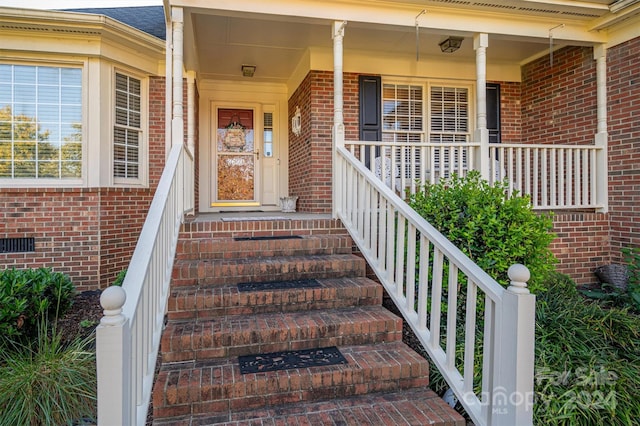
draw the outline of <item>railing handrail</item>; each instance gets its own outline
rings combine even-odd
[[[428,141],[410,142],[401,143],[396,141],[375,141],[353,140],[347,140],[344,145],[360,145],[383,146],[391,146],[395,147],[402,146],[415,146],[436,147],[440,146],[447,147],[458,147],[481,146],[480,142],[471,141],[467,142],[432,142]],[[498,148],[502,147],[507,148],[543,148],[560,150],[563,149],[586,149],[603,150],[605,147],[594,144],[565,144],[523,143],[501,142],[499,143],[491,143],[489,148]]]
[[[509,276],[513,284],[506,290],[409,206],[345,147],[336,146],[334,184],[337,192],[335,211],[395,304],[475,424],[484,426],[513,425],[526,426],[532,424],[533,385],[533,355],[535,312],[535,297],[525,289],[529,271],[521,265],[510,269]],[[483,362],[480,397],[474,387],[475,356],[476,338],[476,315],[483,314],[484,327],[482,357]],[[458,303],[457,289],[459,272],[467,276],[464,320],[456,320]],[[460,368],[456,364],[457,324],[464,325],[464,359]],[[442,310],[444,265],[448,265],[448,280],[447,313]],[[485,294],[485,310],[477,311],[477,289]],[[447,325],[444,333],[445,349],[440,342],[443,338],[440,325]],[[446,316],[446,324],[442,324],[441,315]],[[432,266],[429,257],[433,253]]]
[[[182,143],[171,149],[128,268],[122,287],[109,287],[101,294],[101,304],[104,310],[104,315],[97,329],[96,344],[98,387],[98,425],[143,425],[147,417],[169,290],[170,280],[180,227],[185,213],[193,209],[193,194],[184,190],[192,186],[192,167],[186,164],[194,160]]]

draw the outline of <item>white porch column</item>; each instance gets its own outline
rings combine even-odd
[[[172,70],[172,120],[171,124],[172,130],[172,135],[171,146],[184,141],[183,84],[183,74],[184,28],[183,9],[179,7],[172,7],[171,12],[171,18],[173,31],[172,38],[172,52],[173,50],[172,61],[173,65]]]
[[[341,198],[340,191],[343,184],[340,179],[339,172],[336,162],[336,147],[343,147],[345,137],[343,111],[343,48],[344,28],[347,21],[334,21],[332,28],[334,62],[334,116],[332,150],[332,206],[333,218],[337,217],[338,203]]]
[[[595,136],[595,145],[602,148],[596,155],[596,203],[601,206],[598,211],[604,213],[608,212],[608,140],[607,117],[607,101],[606,80],[607,74],[606,49],[603,45],[599,45],[594,48],[594,57],[596,61],[597,85],[597,132]]]
[[[195,112],[196,108],[195,103],[195,73],[192,71],[187,72],[187,146],[192,156],[195,156]]]
[[[476,128],[474,134],[474,140],[480,143],[480,150],[475,160],[475,165],[479,170],[483,179],[490,180],[489,155],[489,136],[487,126],[486,97],[486,49],[488,46],[488,34],[484,33],[474,34],[474,49],[476,52],[476,83],[477,87],[476,102]]]

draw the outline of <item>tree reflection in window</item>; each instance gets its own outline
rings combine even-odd
[[[223,201],[249,201],[254,200],[254,159],[253,155],[222,155],[218,157],[217,167],[218,177],[218,200]]]

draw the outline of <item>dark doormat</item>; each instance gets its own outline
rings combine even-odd
[[[315,279],[308,279],[304,280],[277,281],[265,282],[256,282],[238,283],[237,286],[239,292],[257,291],[278,290],[283,289],[314,288],[321,287],[320,282]]]
[[[302,239],[302,236],[295,235],[291,235],[289,236],[266,236],[244,237],[234,237],[235,242],[236,241],[249,241],[274,240],[298,239]]]
[[[239,356],[240,369],[242,374],[265,372],[290,369],[343,364],[348,363],[336,346],[331,347],[301,350],[293,351],[286,351],[255,355]]]

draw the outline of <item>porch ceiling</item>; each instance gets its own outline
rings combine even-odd
[[[353,10],[308,14],[298,11],[287,12],[283,7],[284,2],[269,3],[273,8],[271,12],[257,10],[253,12],[217,9],[185,8],[185,61],[188,67],[196,70],[202,79],[242,80],[241,64],[255,65],[257,69],[252,81],[284,83],[289,79],[309,47],[332,49],[331,24],[341,14],[348,20],[344,41],[344,51],[359,51],[387,57],[397,55],[415,58],[418,43],[421,58],[437,56],[456,61],[474,61],[473,34],[477,32],[488,32],[490,39],[486,61],[496,64],[520,64],[529,59],[548,52],[549,46],[548,32],[556,25],[564,24],[570,29],[564,32],[570,37],[554,36],[554,45],[573,44],[591,44],[600,35],[588,30],[592,22],[610,13],[608,7],[610,0],[575,1],[569,0],[480,1],[470,0],[386,0],[386,5],[396,3],[391,14],[403,13],[411,19],[402,18],[406,25],[399,25],[393,15],[387,20],[354,19]],[[460,36],[465,38],[461,48],[452,54],[440,52],[439,43],[449,36]],[[424,7],[429,11],[420,18],[420,35],[417,43],[414,20]],[[462,23],[438,22],[448,14],[448,19],[463,15]],[[522,32],[523,22],[530,22],[531,33]],[[381,2],[371,1],[371,8],[380,7]],[[515,19],[512,23],[504,13],[513,15]]]

